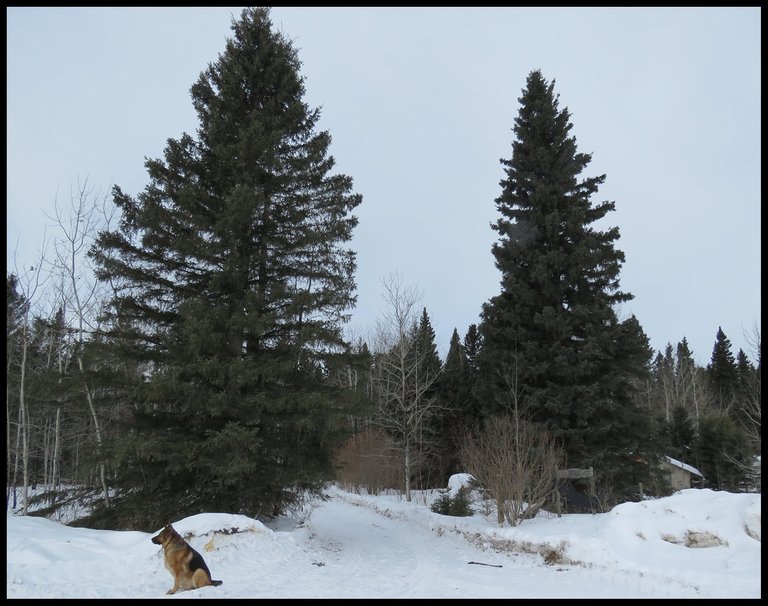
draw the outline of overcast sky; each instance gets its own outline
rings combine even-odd
[[[761,8],[757,7],[711,8],[314,8],[273,8],[272,21],[298,47],[309,107],[322,107],[320,128],[330,132],[337,171],[350,175],[363,199],[352,247],[358,254],[358,303],[350,328],[363,337],[373,326],[383,307],[381,279],[397,270],[408,284],[419,285],[443,357],[454,327],[463,337],[469,324],[478,322],[482,304],[500,291],[499,278],[491,252],[503,168],[498,159],[511,157],[514,121],[528,73],[537,68],[554,83],[562,108],[568,108],[579,151],[593,154],[583,177],[606,174],[606,181],[592,201],[614,200],[617,208],[599,225],[620,227],[618,247],[627,257],[620,275],[622,288],[636,297],[620,309],[620,316],[636,315],[656,351],[686,338],[699,364],[709,363],[718,326],[728,335],[735,355],[741,347],[754,361],[753,334],[761,326],[760,197]],[[148,183],[144,157],[161,158],[167,139],[195,133],[198,124],[188,89],[221,51],[242,8],[8,8],[7,14],[7,260],[33,258],[55,199],[67,205],[79,178],[106,192],[116,183],[128,194],[139,194]]]

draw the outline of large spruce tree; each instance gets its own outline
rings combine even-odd
[[[114,201],[123,215],[118,230],[101,233],[93,252],[101,279],[110,281],[117,290],[110,307],[111,339],[126,358],[143,362],[143,380],[125,389],[123,438],[115,446],[116,484],[120,489],[116,520],[150,528],[185,515],[207,511],[231,511],[260,517],[280,513],[332,476],[331,455],[347,404],[338,381],[330,380],[328,358],[340,355],[348,348],[341,333],[355,299],[355,253],[346,247],[357,219],[350,212],[361,202],[350,177],[333,173],[329,132],[316,130],[320,111],[307,106],[297,51],[284,34],[274,31],[267,8],[244,9],[224,50],[190,89],[199,122],[198,135],[169,139],[163,158],[146,161],[150,184],[135,198],[114,187]]]
[[[474,420],[471,409],[471,385],[468,379],[469,370],[467,357],[457,329],[453,329],[442,373],[438,383],[437,395],[441,410],[434,423],[437,438],[433,464],[436,486],[445,487],[451,474],[463,471],[458,460],[458,446],[465,433]]]
[[[435,339],[435,333],[428,314],[426,308],[423,308],[416,330],[414,355],[418,361],[418,371],[421,376],[432,377],[439,377],[442,370],[442,363],[438,354]],[[423,397],[433,397],[438,388],[439,379],[435,379],[431,386],[423,395]]]
[[[568,466],[591,467],[619,493],[628,493],[649,467],[648,457],[643,451],[651,426],[635,404],[635,392],[647,374],[652,353],[641,327],[634,317],[619,322],[614,306],[633,298],[619,288],[619,273],[625,255],[614,246],[620,235],[617,227],[602,231],[593,225],[614,209],[614,202],[591,203],[606,175],[580,179],[592,156],[578,152],[567,109],[560,110],[553,82],[547,83],[539,70],[529,73],[515,124],[511,159],[501,159],[506,171],[496,205],[501,216],[492,227],[500,236],[492,251],[501,274],[501,292],[483,306],[481,317],[480,402],[503,410],[514,401],[532,420],[546,424],[566,449]]]
[[[739,378],[738,367],[732,352],[732,344],[720,326],[717,332],[710,363],[706,369],[709,380],[709,384],[715,405],[721,410],[731,413],[737,394],[739,386]]]

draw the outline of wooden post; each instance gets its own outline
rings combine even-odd
[[[576,468],[561,470],[557,470],[556,475],[557,479],[584,479],[593,478],[593,469],[592,467],[585,469]]]

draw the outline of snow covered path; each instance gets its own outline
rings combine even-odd
[[[301,527],[285,519],[270,529],[251,517],[207,512],[173,524],[204,557],[214,577],[225,584],[177,594],[166,599],[245,598],[532,598],[712,597],[733,592],[725,584],[721,589],[716,578],[705,580],[706,565],[699,572],[681,573],[659,565],[663,558],[605,559],[605,544],[597,539],[601,531],[588,529],[606,518],[589,516],[575,520],[541,520],[541,527],[548,531],[539,538],[549,544],[571,543],[572,551],[593,564],[545,564],[542,555],[494,550],[488,542],[491,535],[479,533],[471,540],[483,520],[434,515],[425,505],[357,495],[331,488],[330,500],[318,504]],[[41,517],[9,517],[7,533],[7,597],[65,597],[164,598],[172,583],[158,547],[150,542],[151,533],[110,531],[68,527]],[[665,553],[711,559],[710,566],[722,560],[723,549],[692,550],[658,540]],[[739,596],[759,595],[759,578],[744,570],[738,553],[725,559],[726,568],[748,580],[757,579],[758,588],[740,587]],[[645,527],[646,540],[632,534],[632,545],[651,544],[650,531]],[[759,571],[759,543],[748,538],[744,546],[758,550],[755,565]],[[621,527],[600,526],[619,539]],[[536,526],[532,521],[524,535],[530,537]],[[587,527],[586,539],[573,531]],[[729,536],[738,537],[744,532],[737,529]],[[633,505],[630,511],[645,511]]]
[[[362,505],[354,505],[354,499],[336,493],[334,498],[314,511],[310,520],[310,535],[305,547],[323,560],[315,575],[331,574],[332,584],[307,579],[308,593],[303,593],[301,580],[295,583],[289,595],[326,597],[567,597],[587,595],[598,597],[626,596],[628,587],[634,588],[639,596],[654,597],[670,595],[670,587],[639,575],[574,566],[558,565],[546,566],[539,555],[501,552],[473,545],[466,539],[451,531],[443,532],[421,528],[412,521],[374,512]],[[694,588],[683,589],[677,585],[671,595],[698,595]],[[274,595],[286,595],[276,587]],[[468,562],[479,562],[492,565],[472,564]]]

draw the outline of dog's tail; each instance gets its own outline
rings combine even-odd
[[[211,585],[215,586],[219,586],[222,585],[223,581],[219,580],[213,580],[212,578],[211,583]]]

